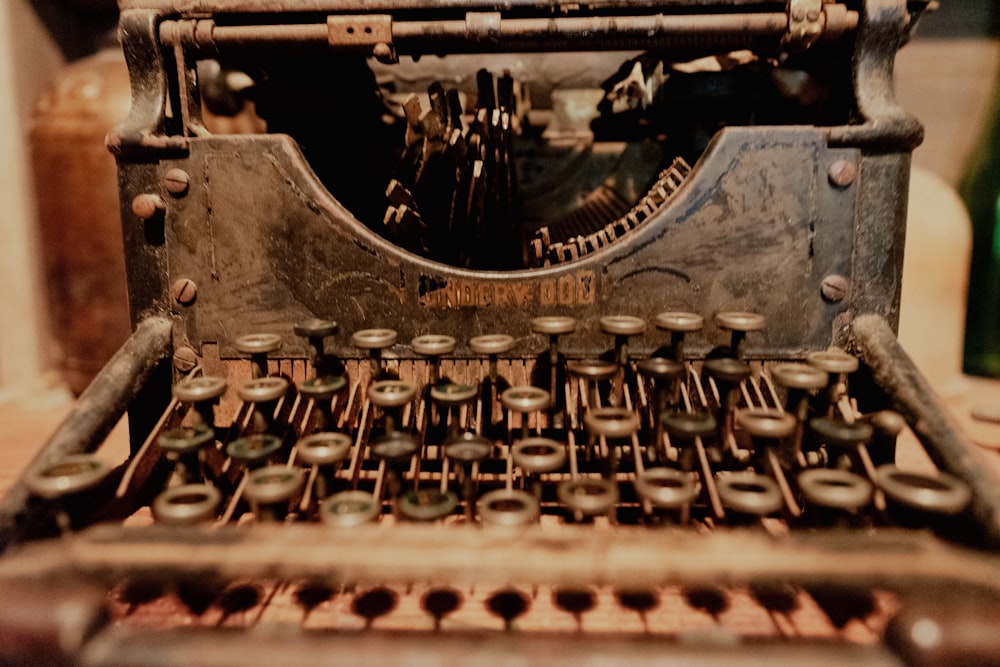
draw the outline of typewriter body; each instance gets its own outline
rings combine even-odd
[[[133,334],[4,501],[4,660],[37,656],[73,664],[178,664],[454,662],[645,663],[974,664],[994,654],[1000,511],[998,484],[896,342],[909,161],[923,129],[892,100],[892,61],[928,3],[917,0],[678,0],[559,3],[534,0],[122,0],[120,34],[134,93],[130,118],[107,137],[118,166]],[[90,455],[127,410],[133,453],[111,468]],[[246,135],[212,132],[202,110],[233,115],[251,107],[268,131]],[[895,466],[896,437],[911,428],[931,463],[922,471]]]

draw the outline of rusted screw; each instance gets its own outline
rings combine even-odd
[[[145,193],[136,196],[132,201],[132,210],[136,215],[144,220],[148,220],[156,215],[161,214],[166,211],[166,204],[162,197],[155,194]]]
[[[828,301],[834,303],[842,301],[846,296],[850,286],[849,280],[844,276],[837,274],[832,274],[824,277],[821,286],[821,293],[823,298]]]
[[[187,373],[194,369],[198,363],[198,354],[191,348],[183,345],[175,350],[173,358],[173,366],[180,372]]]
[[[852,184],[856,176],[856,167],[854,163],[844,160],[836,160],[830,167],[828,171],[828,177],[832,185],[843,188]]]
[[[170,297],[177,303],[182,306],[189,306],[194,302],[197,297],[197,286],[193,280],[186,278],[180,278],[173,283],[170,289]]]
[[[189,175],[184,170],[177,168],[171,168],[165,173],[164,181],[167,191],[171,194],[179,197],[184,195],[188,192],[190,179]]]

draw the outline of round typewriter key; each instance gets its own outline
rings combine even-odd
[[[595,516],[608,514],[619,500],[619,493],[617,483],[604,479],[577,479],[562,481],[557,488],[557,494],[559,499],[565,506],[586,516]]]
[[[408,383],[397,380],[383,380],[370,385],[368,389],[368,397],[371,402],[382,409],[383,417],[383,429],[386,434],[392,434],[396,428],[396,423],[403,406],[411,402],[417,395],[416,387]]]
[[[687,333],[699,331],[704,327],[704,318],[700,315],[692,313],[668,311],[658,314],[655,319],[655,325],[658,329],[671,332],[671,346],[674,360],[683,361],[684,357],[683,346],[684,338]]]
[[[700,489],[690,474],[675,469],[659,467],[649,469],[635,477],[634,488],[639,496],[657,508],[676,510],[689,506],[694,500]]]
[[[298,441],[296,447],[298,460],[307,465],[331,466],[344,460],[348,455],[353,444],[351,439],[347,434],[336,432],[318,432],[307,436]]]
[[[278,350],[281,346],[281,335],[270,333],[261,333],[241,336],[234,341],[234,345],[239,352],[249,354],[264,353],[264,354]]]
[[[513,347],[515,342],[512,336],[505,334],[488,334],[475,337],[469,340],[469,346],[472,351],[477,354],[488,355],[498,355],[510,351]]]
[[[738,384],[751,375],[751,368],[746,364],[735,359],[722,357],[724,358],[715,358],[706,360],[703,365],[703,369],[706,374],[718,382],[723,382],[729,384]]]
[[[805,357],[808,364],[828,374],[846,374],[855,372],[859,366],[859,360],[854,356],[844,351],[835,348],[827,350],[812,352]]]
[[[885,492],[887,498],[897,505],[931,515],[952,516],[964,511],[971,500],[971,490],[965,482],[947,473],[939,472],[934,476],[904,471],[892,464],[880,466],[877,470],[879,487]],[[913,521],[905,521],[906,525],[915,525]]]
[[[549,438],[536,437],[517,441],[513,446],[511,454],[514,463],[529,473],[549,473],[561,469],[567,460],[566,446]]]
[[[550,405],[550,395],[548,391],[531,386],[518,386],[505,390],[501,395],[501,403],[507,409],[513,412],[521,413],[522,429],[522,439],[527,439],[529,435],[529,422],[528,413],[539,411]]]
[[[203,484],[186,484],[179,486],[171,487],[158,495],[154,500],[152,506],[153,515],[157,522],[168,525],[182,526],[193,525],[209,521],[215,518],[217,509],[221,499],[221,493],[214,487]]]
[[[637,362],[637,369],[642,376],[657,380],[668,381],[680,378],[685,373],[685,365],[675,360],[662,357],[651,357]]]
[[[418,336],[412,339],[411,344],[412,349],[418,354],[426,356],[439,356],[452,353],[456,346],[456,339],[450,336],[444,335],[429,334]]]
[[[370,401],[381,408],[396,408],[401,407],[414,400],[417,395],[416,387],[408,383],[397,380],[385,380],[373,383],[367,391]]]
[[[640,318],[632,316],[622,315],[602,316],[599,321],[600,326],[603,332],[618,336],[630,336],[639,335],[645,332],[646,328],[646,322]]]
[[[268,434],[256,434],[239,438],[228,443],[226,450],[229,456],[252,467],[262,464],[281,449],[282,443],[281,439],[276,436]]]
[[[655,452],[662,453],[665,457],[663,433],[664,429],[662,419],[658,418],[669,406],[675,406],[679,399],[678,382],[685,372],[685,365],[679,361],[662,357],[651,357],[637,362],[637,368],[640,375],[651,380],[653,385],[652,418],[654,422],[653,447]]]
[[[770,371],[773,379],[780,385],[788,389],[811,390],[817,390],[827,386],[828,380],[827,374],[814,366],[800,363],[781,363],[773,366]]]
[[[528,525],[537,521],[540,511],[539,501],[532,494],[516,489],[499,489],[485,494],[478,499],[477,510],[484,524],[492,526],[518,527]]]
[[[646,331],[646,322],[638,317],[623,315],[601,316],[599,323],[603,332],[613,335],[615,339],[614,345],[615,349],[615,360],[627,371],[629,363],[628,340],[631,336],[640,335]]]
[[[502,404],[508,409],[515,411],[524,413],[536,411],[543,409],[548,406],[550,397],[549,392],[532,386],[517,386],[504,391],[501,397]]]
[[[452,461],[469,464],[483,460],[490,456],[493,449],[493,444],[489,439],[471,432],[465,432],[445,443],[444,448],[444,454]]]
[[[443,382],[435,385],[430,389],[430,395],[433,400],[443,405],[449,406],[460,405],[474,400],[478,394],[478,387],[452,382]]]
[[[590,408],[584,416],[584,421],[587,429],[592,435],[603,436],[611,439],[626,438],[636,433],[639,426],[638,416],[632,411],[624,408],[612,407]]]
[[[558,348],[558,336],[574,332],[577,324],[574,318],[566,316],[544,316],[531,319],[531,330],[535,333],[549,335],[549,357],[548,361],[550,369],[549,398],[549,407],[555,409],[559,395],[559,374],[560,356]]]
[[[658,314],[655,319],[655,326],[662,330],[674,332],[692,332],[701,330],[704,325],[704,320],[703,316],[693,313],[676,311],[666,311]]]
[[[201,481],[202,475],[200,452],[206,446],[215,444],[215,433],[213,429],[200,423],[192,426],[183,426],[171,429],[161,433],[157,439],[157,444],[165,453],[167,458],[174,463],[174,476],[186,483],[193,483]]]
[[[482,413],[481,418],[486,426],[490,430],[498,424],[503,412],[497,409],[498,394],[508,383],[499,377],[498,366],[498,355],[511,351],[515,342],[512,336],[505,334],[487,334],[472,338],[469,342],[470,349],[477,354],[484,354],[488,356],[488,381],[484,381],[482,385],[483,393]]]
[[[451,491],[442,492],[437,489],[420,489],[408,491],[401,496],[399,506],[400,512],[407,518],[413,521],[435,521],[443,518],[452,513],[457,506],[457,496]]]
[[[77,454],[63,457],[54,463],[32,471],[27,475],[25,482],[29,492],[35,496],[50,500],[82,492],[98,485],[110,472],[110,466],[90,454]]]
[[[866,479],[846,470],[830,468],[818,468],[802,471],[798,476],[798,485],[807,503],[812,506],[845,511],[854,511],[863,507],[871,501],[873,494],[873,485]]]
[[[332,411],[331,401],[335,395],[342,391],[348,385],[345,377],[338,375],[326,375],[316,377],[299,383],[298,388],[301,395],[312,400],[316,409],[313,427],[317,430],[322,431],[332,427],[335,421],[334,415]]]
[[[199,451],[204,445],[214,442],[215,433],[213,429],[201,424],[193,426],[185,426],[171,429],[160,434],[157,439],[158,446],[165,451],[179,455],[189,454]]]
[[[339,329],[339,325],[336,321],[316,318],[313,318],[298,322],[294,325],[293,330],[296,335],[309,338],[322,338],[336,334]]]
[[[881,410],[864,416],[863,420],[872,425],[874,430],[873,437],[868,447],[869,453],[875,465],[894,463],[896,456],[897,438],[906,426],[906,421],[899,413],[889,410]]]
[[[327,526],[339,528],[348,528],[371,523],[381,514],[381,504],[368,492],[357,490],[339,492],[327,498],[320,504],[320,520]]]
[[[336,321],[324,319],[313,318],[296,323],[293,328],[295,334],[306,338],[309,342],[311,360],[317,376],[329,375],[331,366],[326,357],[324,339],[337,333],[339,326]]]
[[[277,376],[255,378],[240,386],[237,391],[239,396],[243,401],[257,403],[265,403],[277,401],[287,393],[290,383],[285,378]]]
[[[188,377],[173,386],[172,391],[174,398],[183,403],[197,403],[205,401],[212,401],[222,396],[227,388],[227,382],[225,378],[209,376]]]
[[[669,411],[662,414],[661,419],[665,428],[670,436],[685,441],[692,440],[696,437],[705,437],[713,434],[717,427],[717,422],[714,416],[706,412],[693,412]]]
[[[411,342],[412,349],[419,354],[429,358],[428,384],[433,385],[439,381],[440,356],[452,353],[456,346],[456,339],[450,336],[430,334],[416,337]]]
[[[859,445],[863,445],[870,441],[874,431],[871,425],[861,421],[850,423],[842,420],[823,417],[817,417],[809,421],[810,430],[818,442],[839,449],[854,449]]]
[[[615,376],[619,369],[619,365],[615,363],[601,360],[591,359],[586,359],[582,360],[576,360],[567,362],[567,370],[572,376],[584,379],[592,382],[609,380]]]
[[[780,491],[774,480],[767,476],[753,472],[737,472],[718,476],[716,480],[717,489],[721,500],[725,507],[737,513],[757,517],[763,517],[778,511],[783,505],[783,499]]]
[[[721,312],[716,314],[715,319],[716,323],[719,327],[730,331],[739,332],[749,332],[762,330],[765,325],[765,320],[764,316],[756,313],[739,311],[733,311],[731,312]]]
[[[752,437],[781,439],[792,434],[796,428],[797,422],[794,416],[782,410],[767,408],[750,408],[736,410],[736,423],[745,430]]]
[[[282,465],[269,465],[250,472],[244,492],[245,499],[259,506],[286,503],[302,486],[304,479],[303,471],[298,468],[292,468]]]
[[[268,374],[267,363],[267,354],[281,348],[282,340],[280,335],[272,333],[261,333],[242,336],[233,341],[237,351],[250,355],[252,378],[264,377]]]
[[[743,358],[743,345],[747,333],[762,330],[765,325],[764,316],[756,313],[735,311],[733,312],[721,312],[715,315],[715,323],[721,329],[730,331],[731,335],[729,350],[732,355],[739,359]]]
[[[464,404],[469,403],[479,395],[479,387],[447,381],[441,381],[431,387],[429,394],[434,403],[445,408],[448,420],[448,439],[458,436],[461,430],[461,414],[458,409]]]
[[[352,344],[359,349],[370,350],[381,350],[392,346],[396,343],[398,335],[394,329],[368,329],[360,330],[352,334]]]
[[[374,439],[370,444],[372,455],[378,459],[383,459],[390,462],[402,462],[411,458],[419,449],[419,444],[415,437],[408,434],[394,431]]]
[[[381,365],[382,351],[396,344],[397,338],[397,333],[394,329],[367,329],[356,331],[352,336],[352,344],[357,348],[368,351],[370,356],[371,374],[372,379],[379,377],[382,372]]]
[[[330,399],[336,394],[346,388],[347,382],[343,376],[337,375],[327,375],[306,380],[298,384],[299,391],[305,396],[319,400]]]
[[[568,334],[575,332],[577,323],[574,318],[567,316],[540,316],[532,319],[530,324],[533,332],[545,335],[555,336]]]

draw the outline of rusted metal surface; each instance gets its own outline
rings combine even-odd
[[[851,323],[852,342],[860,358],[870,368],[874,378],[900,413],[904,415],[917,437],[927,444],[927,452],[942,468],[953,472],[966,481],[974,491],[973,512],[976,521],[956,528],[961,531],[981,531],[983,540],[995,548],[1000,544],[1000,491],[981,450],[973,445],[952,416],[941,407],[940,400],[930,385],[907,356],[884,319],[874,315],[862,315]]]
[[[852,151],[825,149],[822,130],[770,130],[763,132],[733,128],[723,133],[668,207],[610,246],[573,262],[529,272],[473,272],[435,263],[403,252],[370,232],[341,207],[307,171],[296,148],[280,137],[193,139],[187,165],[197,186],[168,212],[166,244],[171,248],[168,275],[192,279],[199,287],[198,301],[180,314],[179,335],[192,346],[219,342],[224,357],[233,356],[232,337],[241,332],[270,331],[282,335],[287,350],[302,346],[291,325],[313,313],[334,313],[344,332],[372,325],[394,323],[402,342],[431,329],[448,333],[502,331],[521,336],[533,316],[550,313],[571,314],[582,322],[576,333],[566,338],[565,350],[576,355],[601,354],[608,344],[596,326],[601,315],[624,311],[650,320],[666,307],[698,311],[705,300],[733,310],[756,310],[769,320],[768,330],[749,344],[748,355],[767,358],[798,357],[827,345],[834,321],[844,307],[823,300],[819,286],[828,273],[850,274],[853,192],[830,187],[823,164],[855,155]],[[686,344],[693,354],[704,354],[726,335],[709,331]],[[527,339],[515,351],[530,355],[541,342]],[[335,345],[339,355],[355,356],[359,353],[342,340]],[[774,191],[768,202],[739,193]],[[787,164],[816,164],[816,169],[786,169]],[[637,349],[652,349],[656,341],[636,342]],[[826,211],[821,224],[814,218],[816,210]],[[401,345],[393,352],[409,354]],[[745,263],[752,251],[752,267]]]
[[[214,576],[229,580],[245,578],[316,579],[338,584],[401,584],[423,582],[489,586],[545,584],[635,587],[671,584],[737,584],[764,583],[825,584],[910,592],[948,588],[998,592],[998,556],[953,546],[920,532],[891,530],[847,536],[841,531],[817,531],[777,537],[760,530],[724,530],[703,534],[686,530],[619,527],[602,531],[587,526],[529,527],[519,529],[421,525],[359,526],[347,531],[299,524],[190,530],[159,526],[137,529],[106,526],[92,528],[70,539],[25,545],[0,561],[0,579],[57,580],[68,575],[96,583],[110,584],[129,576],[160,582]]]
[[[53,464],[66,455],[95,451],[136,398],[142,394],[161,363],[171,355],[171,324],[167,319],[153,318],[140,323],[136,330],[79,398],[71,412],[7,494],[0,509],[0,549],[19,539],[19,531],[34,520],[27,504],[28,493],[24,480],[31,472]],[[142,406],[133,406],[137,416],[143,412]],[[158,411],[162,408],[153,405],[148,407]]]
[[[831,645],[824,643],[787,644],[748,642],[733,646],[713,645],[712,641],[660,639],[647,637],[626,638],[580,634],[573,637],[537,635],[522,636],[473,634],[459,636],[377,632],[354,634],[299,633],[284,631],[257,632],[245,637],[189,628],[151,635],[114,630],[94,642],[83,655],[81,664],[98,666],[135,664],[162,665],[276,664],[286,660],[287,664],[340,665],[346,655],[353,661],[384,665],[413,665],[442,666],[458,663],[472,667],[541,663],[558,667],[639,665],[663,665],[665,660],[695,667],[734,664],[763,667],[778,664],[792,664],[808,666],[853,664],[862,667],[900,667],[903,663],[890,652],[880,647]]]

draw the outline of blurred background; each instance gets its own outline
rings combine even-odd
[[[128,334],[113,158],[103,148],[104,133],[128,111],[127,77],[113,37],[117,14],[114,0],[0,0],[0,146],[6,159],[0,161],[0,285],[0,404],[68,401]],[[1000,375],[1000,358],[993,360],[990,352],[1000,346],[1000,274],[991,273],[1000,245],[993,242],[1000,190],[1000,158],[993,149],[1000,136],[1000,105],[995,101],[1000,64],[1000,15],[994,0],[941,0],[941,7],[923,20],[915,37],[897,58],[897,98],[926,125],[925,143],[914,153],[915,180],[910,216],[921,216],[920,224],[911,223],[910,242],[930,239],[928,254],[908,249],[908,272],[918,275],[903,294],[904,329],[920,331],[927,317],[940,319],[942,307],[959,320],[952,328],[958,350],[920,353],[941,359],[946,369],[961,363],[967,272],[962,262],[942,264],[943,247],[934,235],[951,243],[961,260],[976,229],[966,370]],[[914,303],[935,290],[943,294],[923,316]],[[960,216],[963,203],[974,211],[973,226]],[[931,337],[923,333],[912,344],[918,346]]]

